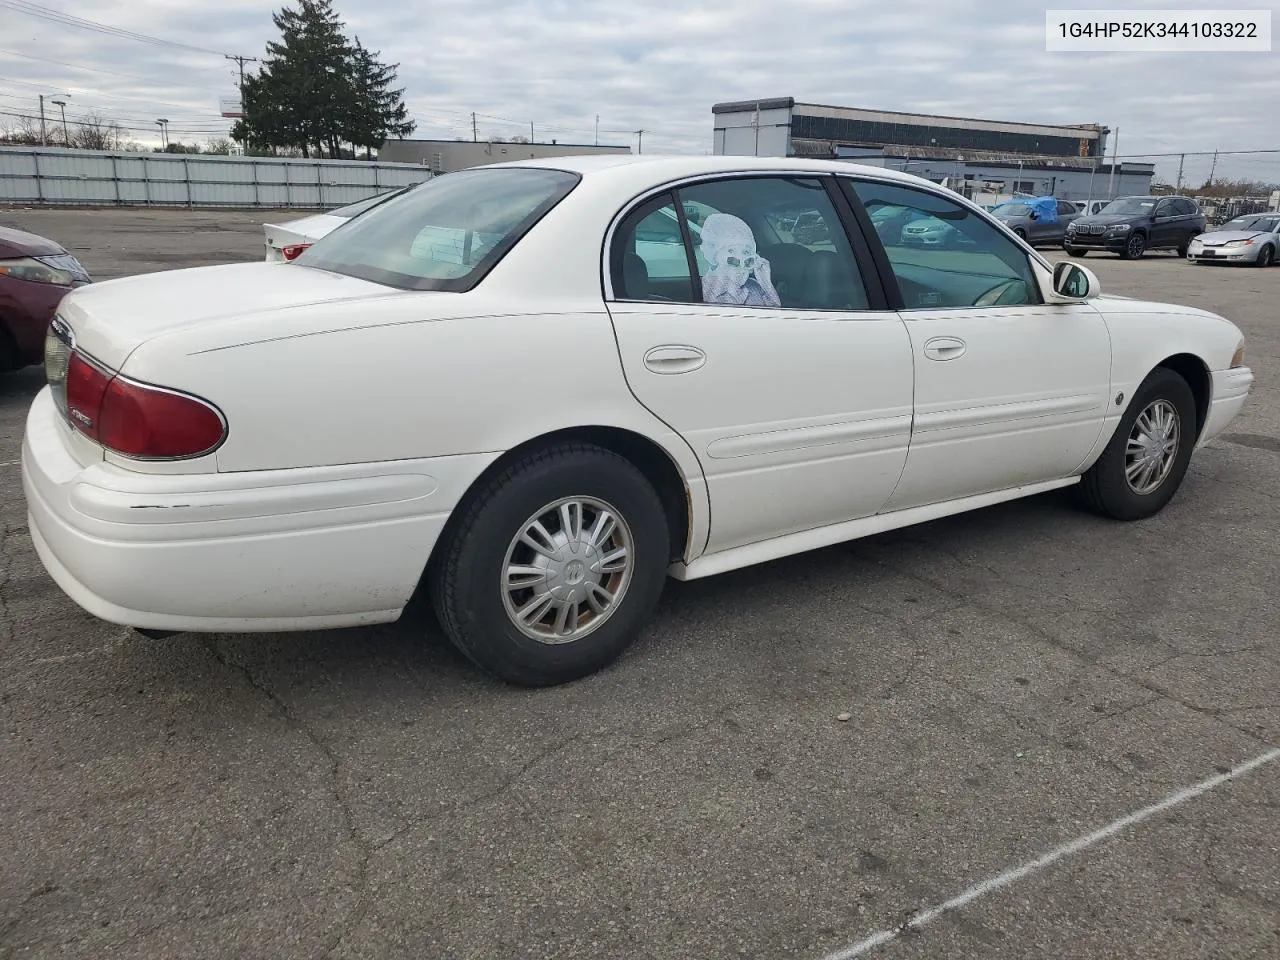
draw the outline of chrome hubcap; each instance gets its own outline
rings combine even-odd
[[[634,545],[629,525],[614,507],[595,498],[573,497],[551,503],[530,517],[510,543],[503,567],[503,594],[505,609],[513,624],[525,635],[542,643],[557,644],[578,640],[601,626],[619,605],[631,581],[634,564]]]
[[[1129,436],[1126,449],[1126,480],[1131,490],[1140,495],[1150,494],[1162,485],[1171,471],[1178,452],[1180,437],[1180,425],[1178,413],[1172,404],[1165,400],[1157,400],[1147,406],[1137,418]]]

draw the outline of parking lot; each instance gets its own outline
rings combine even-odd
[[[340,632],[147,639],[84,614],[46,576],[30,544],[18,466],[24,411],[44,382],[39,368],[0,378],[0,957],[467,958],[813,958],[870,954],[906,958],[1280,957],[1280,761],[1208,783],[1280,746],[1280,599],[1280,271],[1196,266],[1159,252],[1134,263],[1099,254],[1086,258],[1107,291],[1220,311],[1244,328],[1257,385],[1242,417],[1194,458],[1181,492],[1160,516],[1134,525],[1105,521],[1076,507],[1069,495],[1050,494],[692,583],[669,582],[654,624],[619,663],[586,681],[544,691],[519,690],[482,677],[440,637],[425,607],[388,626]],[[244,211],[0,210],[0,221],[62,241],[101,280],[143,271],[261,258],[262,220],[301,214]],[[968,893],[973,899],[927,923],[905,926],[914,917]]]

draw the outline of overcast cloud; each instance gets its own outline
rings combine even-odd
[[[349,30],[399,68],[419,137],[471,137],[471,111],[477,111],[480,137],[536,134],[536,138],[590,143],[599,113],[601,142],[636,144],[635,130],[644,129],[643,152],[709,153],[714,102],[782,96],[823,103],[1031,122],[1102,123],[1120,130],[1120,155],[1280,148],[1280,53],[1093,54],[1045,52],[1044,9],[1093,9],[1106,3],[1065,0],[1040,5],[1018,0],[648,0],[335,0]],[[156,140],[156,117],[170,118],[170,137],[192,141],[226,133],[217,98],[235,95],[235,65],[216,56],[143,43],[43,20],[0,7],[0,126],[14,113],[33,113],[40,93],[70,92],[69,118],[93,109],[118,120],[144,143]],[[218,52],[258,56],[275,32],[270,17],[282,0],[77,0],[36,0],[48,8]],[[1280,181],[1280,156],[1219,159],[1217,173]],[[1110,2],[1128,8],[1219,9],[1207,1]],[[1230,8],[1269,9],[1280,26],[1280,3],[1232,0]],[[1204,180],[1210,160],[1188,156],[1186,178]],[[1176,174],[1177,159],[1159,162],[1166,176]]]

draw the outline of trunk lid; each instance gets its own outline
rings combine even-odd
[[[398,291],[376,283],[286,263],[258,262],[158,272],[93,284],[76,289],[61,302],[58,315],[72,330],[77,347],[113,369],[119,369],[130,353],[150,338],[227,319],[242,320],[257,314],[329,303],[395,295]]]

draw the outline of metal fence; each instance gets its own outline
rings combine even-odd
[[[198,207],[330,208],[354,202],[393,188],[421,182],[431,176],[430,168],[412,164],[349,161],[111,152],[39,147],[0,147],[0,204],[193,206]]]

